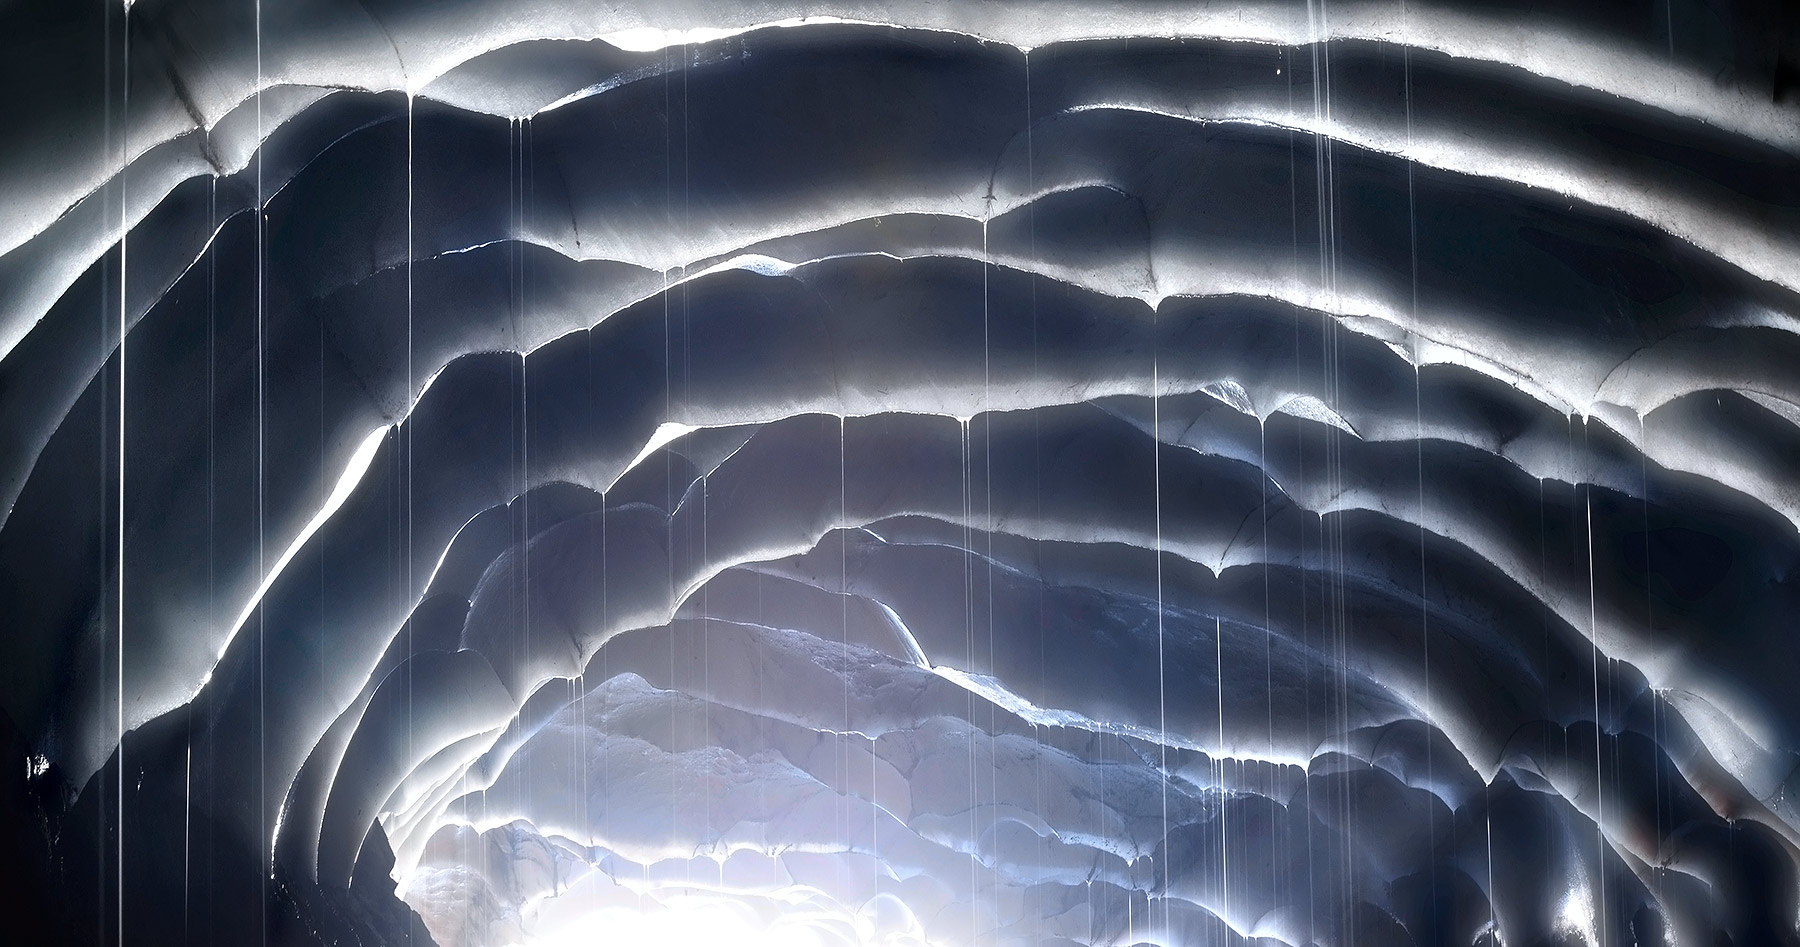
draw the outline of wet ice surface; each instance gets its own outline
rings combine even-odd
[[[519,4],[8,8],[0,179],[0,682],[25,895],[43,904],[41,939],[200,943],[681,944],[1766,944],[1800,937],[1800,651],[1790,645],[1800,543],[1800,137],[1781,10],[1687,5],[1533,13],[1521,6],[1046,4]]]

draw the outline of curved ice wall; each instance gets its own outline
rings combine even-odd
[[[1800,129],[1793,8],[1775,3],[1271,2],[771,2],[27,0],[0,8],[0,704],[6,716],[9,926],[29,942],[233,944],[885,944],[1690,945],[1795,943],[1800,901]]]

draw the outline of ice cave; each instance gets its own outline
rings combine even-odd
[[[263,947],[1789,947],[1800,945],[1800,5],[1783,0],[4,0],[0,6],[0,886],[5,944]]]

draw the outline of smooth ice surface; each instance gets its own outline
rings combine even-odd
[[[55,3],[0,4],[0,710],[5,713],[4,858],[26,943],[986,946],[990,944],[1800,945],[1800,143],[1800,15],[1781,2],[894,2],[549,0]]]

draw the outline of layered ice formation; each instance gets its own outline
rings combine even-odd
[[[1779,0],[1590,3],[1078,0],[303,0],[15,0],[0,13],[0,559],[4,860],[20,943],[973,947],[992,945],[1619,947],[1800,944],[1800,12]]]

